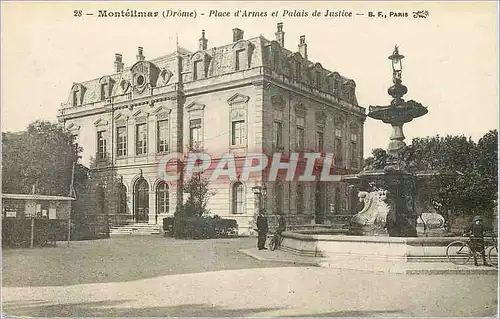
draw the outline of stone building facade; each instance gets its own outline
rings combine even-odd
[[[245,40],[242,29],[233,29],[232,42],[220,47],[208,48],[208,41],[203,30],[195,53],[179,48],[175,52],[156,59],[146,59],[142,47],[138,48],[137,60],[131,67],[125,68],[120,54],[115,54],[114,73],[92,80],[73,84],[67,101],[60,110],[59,119],[75,136],[79,145],[83,147],[83,163],[93,162],[94,172],[112,171],[117,181],[105,186],[114,189],[107,212],[113,224],[136,222],[160,224],[163,217],[172,216],[176,208],[184,199],[178,182],[166,182],[158,175],[162,157],[170,153],[187,153],[191,150],[207,152],[215,160],[229,152],[241,161],[247,153],[327,152],[335,154],[335,167],[332,173],[345,174],[357,172],[362,168],[364,109],[358,105],[355,92],[355,82],[308,59],[305,36],[300,37],[297,52],[286,49],[284,43],[285,35],[281,22],[275,34],[276,39],[271,41],[261,36]],[[253,185],[266,186],[267,194],[265,201],[268,214],[284,212],[290,223],[328,223],[337,215],[347,215],[355,204],[347,186],[332,182],[267,181],[264,173],[244,181],[232,180],[211,184],[216,193],[209,201],[211,212],[221,217],[237,219],[241,234],[252,233],[256,198],[252,190]]]

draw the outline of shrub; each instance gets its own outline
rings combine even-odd
[[[176,238],[204,239],[213,238],[220,238],[229,237],[238,233],[238,226],[236,220],[228,219],[223,219],[217,216],[212,217],[210,216],[178,216],[174,217],[168,217],[163,220],[165,234],[170,235]]]

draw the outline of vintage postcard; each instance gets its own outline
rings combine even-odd
[[[492,1],[456,2],[343,2],[337,1],[295,2],[145,2],[28,2],[2,1],[1,19],[2,235],[2,316],[16,317],[495,317],[498,309],[498,4]]]

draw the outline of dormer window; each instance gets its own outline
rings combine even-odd
[[[244,68],[244,56],[245,50],[241,49],[236,51],[236,59],[235,64],[236,62],[235,69],[237,72],[243,68]]]
[[[106,88],[106,84],[101,84],[101,100],[105,100],[106,98],[106,94],[105,92]]]
[[[208,70],[211,58],[206,52],[202,51],[198,51],[198,52],[194,54],[191,58],[192,64],[192,78],[193,80],[197,80],[208,77]]]
[[[79,104],[78,101],[78,91],[73,91],[72,94],[72,104],[73,106],[77,106]]]
[[[246,40],[240,40],[234,44],[232,48],[233,52],[234,70],[237,71],[247,69],[251,67],[251,60],[253,52],[253,44]]]
[[[202,61],[200,60],[194,62],[193,73],[193,80],[197,80],[199,76],[199,74],[202,74],[202,69],[199,68],[202,67]]]
[[[340,98],[341,94],[341,86],[340,79],[338,78],[334,78],[334,96],[337,96],[335,97]]]
[[[81,83],[75,83],[72,88],[70,97],[71,97],[72,106],[79,106],[83,104],[83,100],[86,89]]]
[[[320,71],[316,71],[316,87],[319,89],[321,89],[321,73]]]
[[[113,84],[114,82],[111,77],[107,76],[103,76],[99,81],[100,85],[100,93],[101,101],[103,101],[110,98],[112,93]]]
[[[301,66],[300,62],[296,62],[295,68],[296,72],[295,76],[297,80],[300,80],[302,72],[301,67]]]

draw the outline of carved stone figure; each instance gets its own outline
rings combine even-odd
[[[363,209],[351,219],[350,230],[356,235],[385,235],[388,233],[385,229],[387,217],[390,208],[386,202],[387,198],[387,191],[382,189],[369,192],[363,191],[359,192],[358,197],[360,201],[364,203]]]
[[[173,75],[173,73],[169,70],[166,68],[162,68],[162,71],[161,69],[160,74],[157,81],[156,87],[159,87],[164,86],[168,84]]]

